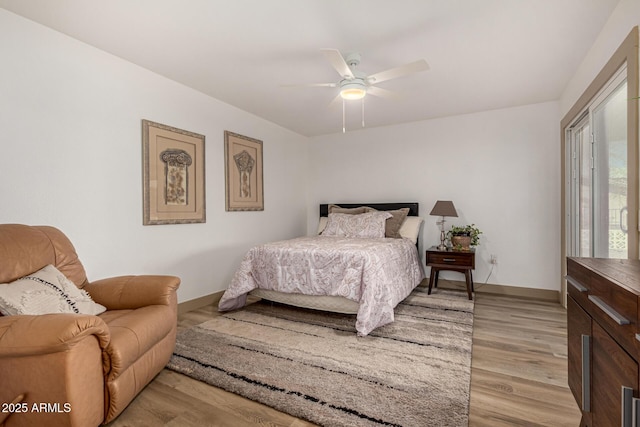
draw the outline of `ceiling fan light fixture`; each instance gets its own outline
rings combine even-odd
[[[341,85],[340,95],[343,99],[348,100],[356,100],[364,98],[366,94],[366,89],[365,85],[360,82],[351,82],[349,83],[345,83]]]

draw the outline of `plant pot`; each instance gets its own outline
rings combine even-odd
[[[451,238],[452,248],[455,250],[460,250],[469,251],[470,249],[471,240],[471,236],[452,236]]]

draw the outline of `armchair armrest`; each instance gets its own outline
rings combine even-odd
[[[93,282],[87,285],[83,289],[87,291],[96,302],[105,306],[108,310],[131,309],[135,309],[151,305],[171,305],[176,303],[176,291],[180,284],[180,278],[173,276],[149,275],[141,275],[139,276],[123,276],[104,279]]]
[[[75,314],[48,314],[43,315],[21,315],[0,317],[0,402],[24,402],[30,408],[35,402],[65,402],[73,409],[69,412],[53,413],[34,411],[0,414],[0,425],[33,425],[98,426],[104,418],[105,404],[105,378],[110,367],[106,348],[110,341],[108,326],[98,316]]]
[[[72,314],[48,314],[46,315],[21,315],[0,317],[0,358],[7,357],[14,357],[61,352],[69,349],[87,336],[96,335],[101,351],[106,348],[110,340],[110,332],[103,320],[96,316]]]

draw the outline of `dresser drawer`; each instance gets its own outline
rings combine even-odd
[[[602,325],[605,330],[624,347],[627,352],[634,353],[636,346],[635,341],[636,325],[638,309],[637,305],[638,301],[637,296],[621,287],[615,285],[608,280],[600,276],[594,276],[588,298],[590,302],[597,308],[592,311],[593,318]]]
[[[580,306],[586,309],[586,306],[591,304],[588,299],[589,291],[591,290],[592,284],[591,286],[592,279],[589,271],[572,259],[570,257],[567,261],[567,274],[566,278],[567,282],[567,291],[569,295],[573,297]]]
[[[634,293],[622,286],[615,280],[603,274],[594,274],[593,270],[586,265],[586,261],[578,262],[572,259],[568,259],[567,266],[567,272],[568,292],[576,301],[581,306],[628,352],[635,353],[637,346],[635,336],[637,331],[636,327],[638,316],[638,296]]]

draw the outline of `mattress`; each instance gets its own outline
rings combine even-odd
[[[359,336],[363,336],[378,327],[393,321],[395,306],[410,294],[425,276],[415,244],[410,239],[376,238],[353,238],[334,236],[312,236],[257,245],[249,250],[220,301],[218,308],[222,311],[243,308],[248,293],[260,289],[258,293],[251,294],[274,301],[283,302],[304,307],[350,313],[357,312],[356,327]],[[263,291],[278,292],[259,295]],[[278,293],[289,294],[286,298]]]
[[[285,293],[271,290],[261,289],[254,289],[249,295],[280,303],[299,307],[334,312],[348,314],[358,314],[359,304],[356,302],[339,296],[319,295],[306,295],[298,293]]]

